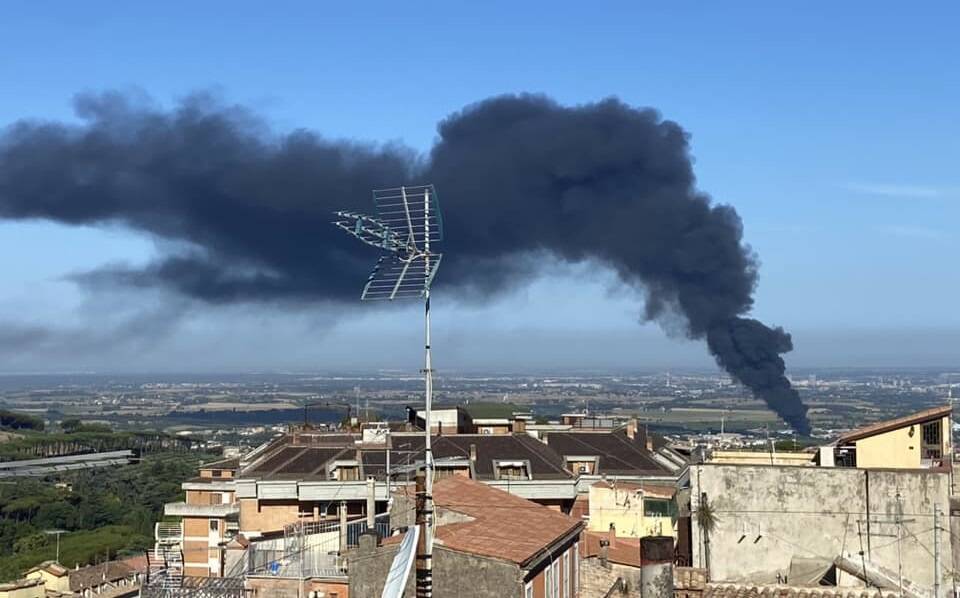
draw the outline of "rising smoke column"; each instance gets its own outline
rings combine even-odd
[[[438,141],[426,159],[407,148],[329,140],[306,130],[278,136],[250,111],[201,95],[189,97],[171,111],[116,93],[79,96],[75,103],[82,125],[23,121],[10,126],[0,140],[0,218],[42,218],[70,224],[115,224],[139,230],[176,243],[145,269],[114,264],[77,277],[85,285],[161,286],[210,303],[262,301],[305,302],[353,300],[371,262],[370,253],[329,225],[332,210],[348,207],[369,210],[369,189],[427,181],[438,185],[448,234],[443,253],[448,263],[437,283],[466,295],[495,293],[526,280],[535,261],[527,258],[545,251],[569,262],[590,261],[614,270],[625,285],[644,296],[646,319],[682,315],[688,338],[703,339],[719,364],[802,434],[809,433],[806,409],[784,375],[783,353],[792,349],[789,334],[748,318],[757,277],[756,258],[742,240],[741,220],[731,206],[715,205],[695,185],[686,133],[675,123],[661,119],[655,111],[635,109],[615,100],[564,108],[544,96],[501,96],[472,105],[440,122]]]

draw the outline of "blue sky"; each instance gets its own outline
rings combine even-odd
[[[439,119],[469,103],[503,92],[544,92],[569,105],[615,95],[633,105],[654,107],[689,130],[699,186],[719,201],[734,205],[744,220],[746,239],[760,255],[762,267],[754,315],[793,331],[797,351],[788,360],[797,366],[898,365],[954,365],[960,363],[960,327],[958,274],[960,203],[960,43],[956,35],[960,6],[946,2],[925,3],[921,9],[893,2],[800,3],[606,3],[601,7],[575,3],[386,3],[248,2],[66,3],[5,2],[0,18],[0,126],[21,118],[72,119],[70,100],[76,92],[110,89],[141,90],[164,104],[197,89],[211,89],[264,113],[279,131],[307,127],[331,136],[404,143],[428,151]],[[70,229],[46,223],[0,222],[0,249],[5,276],[0,288],[0,320],[59,327],[65,336],[27,353],[0,353],[0,371],[86,368],[100,370],[312,368],[362,366],[361,355],[374,367],[407,366],[416,362],[414,310],[278,313],[247,305],[218,311],[191,305],[159,335],[130,344],[105,334],[94,350],[76,340],[91,328],[137,327],[135,306],[163,309],[164,297],[101,297],[82,294],[61,276],[119,259],[146,262],[155,250],[152,241],[122,230]],[[639,325],[634,300],[613,294],[604,273],[573,271],[545,279],[483,310],[438,304],[437,329],[450,368],[547,366],[680,367],[711,365],[702,345],[669,338],[654,325]],[[501,351],[503,336],[511,338],[511,352]]]

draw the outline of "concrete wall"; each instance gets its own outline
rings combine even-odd
[[[240,530],[246,532],[264,532],[282,530],[284,525],[297,522],[299,513],[298,501],[294,500],[285,501],[275,500],[240,499]]]
[[[523,597],[523,582],[521,570],[514,564],[499,560],[476,557],[434,546],[434,596],[457,598],[480,598]],[[378,547],[373,553],[363,553],[359,550],[351,552],[348,556],[349,586],[350,595],[356,597],[377,597],[381,595],[384,584],[398,545]],[[415,596],[415,571],[410,571],[405,596]]]
[[[864,468],[878,467],[883,468],[917,468],[921,467],[922,456],[921,452],[923,424],[915,424],[866,438],[856,441],[857,457],[857,466]],[[941,455],[947,455],[950,447],[951,431],[950,418],[944,417],[939,420],[941,427]],[[909,435],[912,428],[913,436]]]
[[[866,468],[882,467],[905,468],[919,468],[921,460],[920,455],[920,425],[912,426],[914,433],[912,437],[908,434],[911,427],[900,428],[889,432],[856,441],[857,457],[857,467]]]
[[[0,589],[0,598],[44,598],[45,594],[44,583],[36,583],[30,585],[24,584],[26,587],[12,587],[9,589]]]
[[[714,463],[756,465],[785,465],[806,466],[812,462],[814,455],[806,453],[783,452],[772,454],[767,451],[750,451],[718,450],[711,453],[710,462]]]
[[[604,533],[608,532],[612,523],[615,527],[617,536],[635,538],[653,535],[664,535],[677,537],[673,519],[669,516],[663,517],[644,517],[643,498],[632,489],[622,488],[606,488],[601,485],[595,485],[590,488],[589,497],[589,513],[588,530]]]
[[[933,588],[933,511],[936,504],[944,514],[949,511],[949,473],[930,470],[872,470],[840,468],[723,465],[708,463],[691,467],[692,503],[695,511],[703,492],[716,513],[717,525],[709,539],[709,567],[711,580],[748,580],[756,582],[774,582],[778,573],[787,574],[793,556],[833,559],[840,555],[858,559],[861,539],[869,560],[894,572],[898,569],[897,525],[892,522],[898,508],[897,493],[901,495],[903,517],[901,545],[904,575],[915,583]],[[704,549],[703,535],[695,514],[693,518],[693,566],[707,567],[707,553]],[[953,562],[949,536],[941,531],[940,543],[943,565]]]

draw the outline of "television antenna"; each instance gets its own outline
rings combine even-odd
[[[424,299],[425,333],[425,366],[423,370],[425,382],[425,468],[423,500],[418,500],[417,524],[422,528],[417,544],[417,597],[432,597],[433,496],[433,461],[431,445],[431,414],[433,383],[432,374],[430,323],[430,288],[443,254],[431,252],[431,243],[442,241],[443,229],[437,194],[433,184],[374,190],[373,197],[377,217],[348,211],[336,212],[338,219],[334,224],[359,240],[381,250],[381,254],[362,291],[361,300],[368,301],[419,298]]]

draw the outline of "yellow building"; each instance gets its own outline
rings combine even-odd
[[[0,598],[43,598],[45,595],[44,581],[39,578],[26,578],[10,582],[0,583]]]
[[[26,579],[37,579],[42,580],[46,591],[51,591],[65,593],[70,593],[70,589],[69,570],[65,567],[55,561],[50,560],[42,563],[26,571]]]
[[[659,535],[677,537],[675,516],[676,510],[674,497],[676,492],[675,487],[639,483],[599,481],[592,485],[589,492],[589,531],[608,532],[613,524],[616,536],[636,538],[652,535]]]
[[[843,434],[836,441],[833,452],[833,465],[863,468],[885,468],[914,469],[938,467],[949,461],[952,451],[952,407],[948,405],[925,410],[899,418],[880,422]],[[832,465],[823,461],[823,452],[821,452],[821,465]]]

